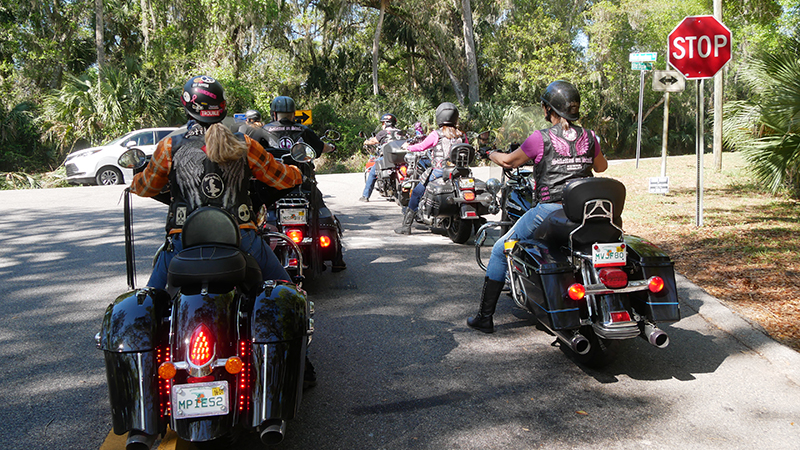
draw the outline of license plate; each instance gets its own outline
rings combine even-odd
[[[279,211],[280,216],[279,219],[281,224],[292,225],[307,224],[307,218],[306,214],[307,210],[304,208],[281,208]]]
[[[459,186],[461,189],[465,189],[474,188],[474,179],[472,178],[466,178],[459,180]]]
[[[225,381],[211,382],[177,385],[173,386],[172,397],[173,416],[177,419],[195,417],[199,417],[224,415],[229,413],[229,406],[228,383]]]
[[[626,245],[623,243],[595,243],[592,248],[592,259],[594,267],[624,266],[626,262]]]

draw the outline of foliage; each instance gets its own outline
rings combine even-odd
[[[785,189],[795,198],[800,198],[800,40],[790,39],[780,53],[765,53],[752,57],[741,70],[742,81],[750,88],[753,94],[751,100],[739,101],[726,105],[724,128],[727,143],[742,152],[750,162],[756,177],[774,192]]]

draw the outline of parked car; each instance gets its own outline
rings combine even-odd
[[[66,157],[65,164],[68,182],[72,184],[94,184],[101,185],[124,184],[128,183],[132,180],[133,174],[132,170],[121,168],[117,163],[119,156],[129,148],[134,147],[141,149],[146,155],[150,155],[155,151],[156,145],[161,139],[177,129],[176,127],[164,127],[162,128],[149,128],[133,131],[102,146],[75,151]]]

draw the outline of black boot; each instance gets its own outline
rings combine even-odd
[[[411,227],[414,220],[415,214],[416,216],[416,211],[412,211],[411,209],[407,209],[404,215],[402,223],[400,227],[394,229],[394,232],[398,234],[402,234],[411,235]]]
[[[493,315],[500,295],[505,284],[505,282],[495,281],[485,277],[481,298],[480,311],[475,317],[471,317],[466,320],[468,326],[486,333],[490,333],[494,332],[493,319]]]

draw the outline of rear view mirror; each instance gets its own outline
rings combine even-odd
[[[290,152],[292,159],[298,162],[309,162],[316,158],[316,153],[314,149],[310,146],[302,142],[298,142],[292,146]]]
[[[121,167],[129,169],[135,169],[143,167],[147,162],[147,158],[144,152],[139,149],[135,148],[126,151],[120,156],[117,163]]]

